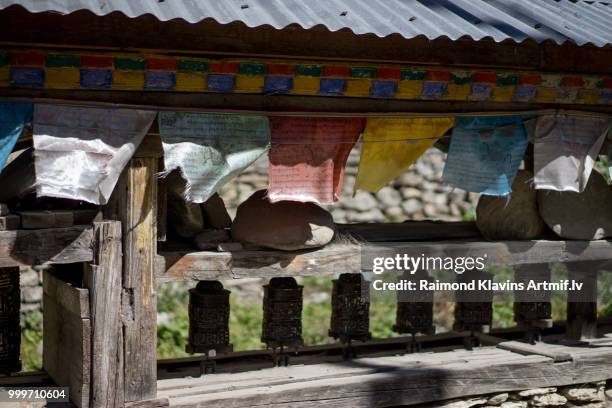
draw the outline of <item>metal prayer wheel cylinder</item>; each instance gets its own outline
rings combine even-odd
[[[333,281],[332,298],[332,310],[329,336],[339,340],[344,343],[348,343],[354,340],[366,341],[372,338],[369,329],[369,311],[370,303],[368,282],[366,282],[361,274],[353,274],[347,273],[340,275],[339,279]]]
[[[514,314],[514,321],[520,324],[530,324],[543,325],[547,321],[544,326],[552,327],[552,309],[550,301],[551,291],[537,290],[539,291],[525,290],[523,291],[515,291]],[[524,284],[525,289],[530,281],[539,282],[545,282],[550,281],[551,273],[547,264],[537,265],[521,265],[515,267],[515,282]]]
[[[195,288],[189,289],[189,305],[188,309],[189,319],[189,339],[185,350],[189,353],[208,353],[213,350],[220,353],[232,351],[232,346],[229,342],[229,320],[230,306],[229,299],[230,291],[223,288],[223,285],[217,281],[200,281]]]
[[[435,334],[435,328],[433,321],[433,308],[434,292],[429,290],[415,290],[413,291],[397,291],[397,297],[398,301],[396,315],[396,323],[393,327],[394,331],[401,334],[407,333],[414,334],[418,333],[427,334]],[[428,276],[427,271],[419,271],[412,275],[405,273],[401,278],[408,280],[413,279],[420,280],[422,279],[432,281],[432,278]]]
[[[20,327],[20,277],[18,268],[0,268],[0,374],[10,374],[21,370],[20,355],[21,332]]]
[[[301,318],[303,303],[302,293],[303,291],[303,286],[298,285],[295,279],[290,277],[279,277],[270,279],[269,284],[264,286],[263,314],[262,336],[261,339],[269,348],[286,347],[298,347],[303,345],[302,332],[302,322]]]
[[[493,296],[493,292],[485,290],[472,290],[474,291],[456,292],[456,297],[454,330],[461,331],[467,331],[488,332],[492,324],[493,316],[493,308],[492,304]],[[492,280],[492,275],[484,271],[474,270],[468,270],[463,274],[457,276],[457,282],[464,282],[484,280]]]

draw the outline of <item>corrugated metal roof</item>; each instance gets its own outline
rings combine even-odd
[[[128,0],[0,0],[0,8],[18,4],[33,12],[53,11],[66,14],[85,9],[99,15],[105,15],[117,11],[131,17],[150,14],[163,21],[179,18],[194,23],[210,18],[222,24],[240,21],[250,27],[268,25],[279,29],[296,24],[306,29],[322,25],[333,31],[347,28],[358,34],[371,33],[381,37],[397,33],[408,39],[422,35],[432,40],[444,36],[453,40],[463,37],[469,37],[475,40],[491,38],[498,42],[509,40],[520,42],[530,39],[540,42],[551,40],[559,44],[572,41],[580,45],[591,43],[601,47],[612,43],[612,7],[609,3],[600,1],[568,0]]]

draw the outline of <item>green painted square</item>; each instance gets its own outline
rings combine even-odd
[[[322,73],[323,67],[320,65],[297,65],[296,68],[296,75],[301,76],[305,76],[320,77]]]
[[[178,64],[178,68],[179,72],[209,72],[209,64],[203,61],[189,60],[179,60]]]
[[[376,76],[376,68],[372,67],[350,67],[350,77],[359,78],[375,78]]]
[[[498,86],[513,86],[518,84],[518,76],[516,75],[497,75],[497,80],[496,82]]]
[[[72,55],[48,55],[46,59],[46,67],[53,68],[71,67],[78,68],[80,67],[80,56]]]
[[[115,69],[122,70],[127,70],[140,71],[145,69],[145,63],[144,59],[139,59],[119,58],[115,58],[114,65]]]
[[[424,71],[404,70],[401,70],[401,80],[424,80],[426,75],[426,72]]]
[[[256,76],[265,75],[266,71],[266,65],[262,63],[242,62],[239,66],[239,74]]]
[[[0,66],[5,66],[9,64],[10,58],[9,54],[5,52],[0,52]]]
[[[472,76],[470,75],[466,75],[464,76],[458,75],[455,73],[451,73],[451,83],[457,85],[463,85],[472,83]]]

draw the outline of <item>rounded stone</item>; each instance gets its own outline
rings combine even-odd
[[[493,196],[481,195],[476,210],[476,225],[484,237],[489,240],[526,240],[533,239],[541,235],[545,226],[538,210],[537,194],[531,182],[533,176],[529,172],[521,170],[517,175],[512,186],[512,192],[510,196]]]
[[[560,237],[565,239],[588,240],[597,240],[612,237],[612,186],[608,186],[603,176],[596,171],[592,171],[587,185],[582,193],[570,192],[560,192],[549,190],[538,190],[539,212],[548,226]]]
[[[289,251],[303,249],[322,247],[333,239],[336,229],[334,222],[330,213],[316,204],[287,201],[272,203],[267,199],[267,190],[259,190],[252,195],[238,207],[236,216],[232,226],[232,237],[239,242],[270,248]]]

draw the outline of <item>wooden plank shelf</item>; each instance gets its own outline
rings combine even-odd
[[[203,251],[194,252],[184,251],[159,252],[156,263],[156,274],[159,282],[171,281],[217,279],[233,279],[247,277],[300,276],[313,275],[333,275],[337,273],[360,272],[362,267],[367,270],[374,257],[393,256],[398,253],[406,253],[411,256],[440,257],[477,257],[484,256],[486,265],[506,265],[537,264],[557,262],[574,262],[601,261],[602,266],[611,263],[612,241],[607,240],[591,241],[538,240],[528,241],[487,241],[467,238],[458,240],[411,242],[334,242],[323,248],[317,250],[288,252],[271,250],[243,250],[227,252]]]
[[[27,230],[0,231],[0,267],[11,267],[27,265],[39,265],[49,263],[62,264],[84,262],[90,262],[93,258],[91,245],[93,228],[88,225],[79,225],[73,227]]]
[[[481,347],[471,351],[460,349],[449,351],[361,358],[341,363],[326,363],[273,368],[238,373],[218,374],[192,378],[158,379],[158,400],[167,400],[170,406],[191,407],[314,407],[359,407],[409,405],[467,396],[551,386],[557,386],[605,380],[612,377],[612,366],[608,363],[612,357],[612,347],[603,344],[597,347],[588,344],[567,346],[560,344],[542,344],[530,354],[522,349],[520,353],[498,347]],[[550,355],[564,355],[564,362],[556,362]]]

